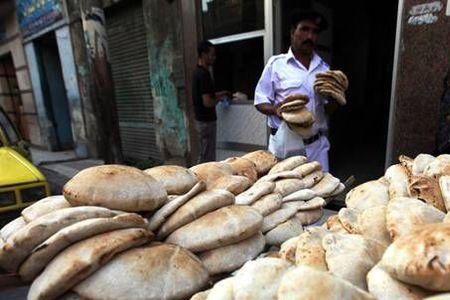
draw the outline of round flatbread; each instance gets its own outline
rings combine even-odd
[[[305,127],[311,126],[315,121],[313,114],[305,108],[302,108],[302,109],[294,111],[287,112],[283,112],[282,115],[283,119],[288,123],[301,125]]]
[[[163,205],[167,200],[167,193],[163,185],[145,172],[133,167],[118,165],[103,165],[84,169],[76,175],[64,185],[63,192],[65,199],[73,206],[82,206],[86,205],[107,207],[107,208],[132,212],[145,211],[152,211]]]
[[[144,171],[162,184],[166,190],[167,194],[174,195],[181,195],[186,193],[199,181],[192,170],[179,166],[173,165],[164,165],[151,168]]]
[[[176,245],[154,243],[149,245],[128,250],[116,256],[107,264],[72,289],[84,299],[188,299],[193,294],[206,286],[209,278],[208,273],[197,257],[188,251]]]

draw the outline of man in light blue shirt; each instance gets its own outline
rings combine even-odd
[[[320,32],[326,29],[328,25],[325,19],[318,12],[307,11],[309,12],[298,13],[293,16],[291,24],[291,47],[287,53],[271,57],[265,67],[256,88],[254,104],[259,111],[268,116],[268,123],[271,133],[269,141],[269,151],[273,152],[273,137],[281,123],[281,116],[278,108],[287,96],[295,94],[307,95],[309,99],[306,108],[313,113],[315,120],[312,129],[312,135],[303,137],[306,153],[309,160],[315,160],[320,162],[324,171],[328,171],[329,167],[328,160],[328,152],[330,145],[326,135],[328,129],[325,111],[325,105],[335,105],[333,100],[328,104],[328,100],[315,93],[313,86],[316,78],[316,74],[329,70],[328,64],[321,59],[314,50]]]

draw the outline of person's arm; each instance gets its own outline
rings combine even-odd
[[[255,105],[256,109],[263,114],[270,116],[271,115],[275,115],[281,118],[281,115],[278,109],[278,106],[268,103],[263,103]]]
[[[255,89],[255,95],[254,104],[257,110],[263,114],[270,116],[270,115],[274,115],[279,116],[278,109],[274,102],[275,97],[274,95],[274,91],[272,77],[272,66],[270,60],[265,67]]]
[[[219,98],[216,95],[214,85],[212,81],[211,77],[208,73],[204,72],[202,77],[200,81],[200,89],[202,97],[202,101],[204,106],[210,108],[215,107],[217,103]]]
[[[218,101],[216,97],[211,94],[202,94],[202,101],[204,106],[210,108],[215,107]]]

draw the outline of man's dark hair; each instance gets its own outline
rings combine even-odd
[[[328,23],[326,19],[319,13],[315,11],[311,10],[306,10],[302,11],[298,11],[294,12],[291,16],[291,30],[295,30],[300,22],[304,20],[309,20],[313,22],[319,27],[319,31],[323,31],[327,29],[328,27]]]
[[[197,49],[198,57],[199,57],[204,53],[208,53],[211,47],[213,47],[213,44],[207,40],[203,40],[198,44]]]

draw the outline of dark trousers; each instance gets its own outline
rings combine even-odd
[[[200,145],[199,152],[198,163],[208,162],[211,161],[215,161],[216,157],[216,134],[217,126],[216,121],[209,122],[195,121],[196,128],[199,138]]]

